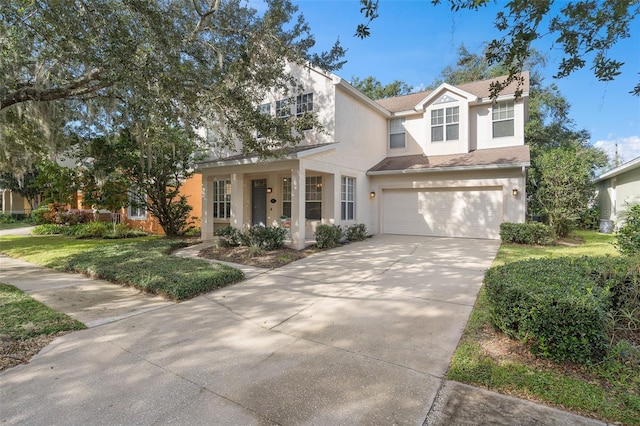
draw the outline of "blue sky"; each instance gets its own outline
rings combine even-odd
[[[458,47],[463,43],[470,52],[481,52],[484,43],[500,35],[492,26],[495,15],[505,2],[500,0],[494,5],[477,12],[464,10],[451,12],[446,0],[440,6],[433,6],[430,0],[380,0],[380,17],[370,25],[372,35],[364,40],[353,37],[357,24],[364,22],[358,0],[293,0],[309,23],[319,49],[328,49],[338,37],[347,50],[347,64],[335,73],[349,81],[354,77],[363,78],[372,75],[385,84],[397,79],[419,88],[430,84],[445,66],[455,64]],[[592,135],[591,143],[613,154],[616,142],[623,160],[628,161],[640,156],[640,98],[629,93],[640,79],[640,19],[636,17],[630,37],[618,43],[613,53],[625,63],[620,76],[613,82],[599,82],[587,68],[563,79],[552,79],[563,54],[558,47],[553,48],[551,39],[542,39],[534,45],[549,58],[547,68],[542,71],[547,84],[555,82],[572,106],[570,115],[578,129],[587,129]]]

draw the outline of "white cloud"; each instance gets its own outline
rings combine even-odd
[[[598,140],[593,144],[595,147],[603,149],[608,154],[610,159],[615,160],[616,144],[621,165],[636,158],[640,157],[640,136],[633,136],[618,138],[614,138],[613,135],[608,135],[608,140]]]

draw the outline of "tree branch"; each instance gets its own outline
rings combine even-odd
[[[103,88],[108,87],[111,83],[100,78],[101,69],[95,68],[84,75],[74,80],[63,86],[44,89],[37,88],[33,85],[27,85],[18,89],[2,95],[0,99],[0,111],[15,104],[30,101],[51,101],[66,98],[80,96],[85,94],[92,93]]]

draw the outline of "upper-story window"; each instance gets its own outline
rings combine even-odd
[[[393,149],[396,148],[405,148],[405,118],[395,118],[390,120],[389,131],[389,147]]]
[[[276,106],[275,113],[276,117],[284,119],[288,118],[291,114],[291,109],[292,99],[288,98],[276,101]]]
[[[296,98],[296,115],[299,116],[303,115],[306,112],[312,112],[314,107],[313,102],[313,93],[308,93],[306,94],[298,95]]]
[[[296,117],[301,118],[306,112],[312,112],[314,107],[313,102],[313,93],[309,93],[305,94],[299,95],[296,98]],[[303,130],[308,130],[312,128],[312,125],[308,123],[304,123]]]
[[[459,107],[450,107],[431,110],[431,141],[434,142],[455,140],[459,140]]]
[[[271,115],[271,105],[270,103],[260,104],[259,109],[260,113],[269,116]],[[265,137],[264,136],[258,131],[256,136],[257,136],[258,139]]]
[[[493,107],[492,112],[493,138],[512,136],[514,136],[514,101],[498,102]]]

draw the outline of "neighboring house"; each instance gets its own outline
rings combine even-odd
[[[596,180],[598,204],[600,211],[600,218],[604,220],[610,220],[615,223],[616,229],[620,227],[624,219],[624,215],[629,204],[640,203],[640,157],[639,157],[600,175]]]
[[[131,205],[116,212],[115,220],[126,224],[135,229],[141,229],[147,232],[158,234],[165,234],[157,219],[150,214],[145,207],[136,202],[137,198],[144,195],[132,190],[129,194]],[[181,187],[180,194],[186,196],[189,204],[193,207],[189,217],[194,218],[194,226],[201,227],[200,219],[202,215],[202,176],[199,174],[195,174],[185,181]],[[100,220],[112,220],[112,214],[107,210],[100,210]],[[91,209],[92,206],[82,205],[82,192],[80,191],[77,196],[79,209]]]
[[[0,188],[0,213],[9,215],[18,214],[30,214],[32,209],[28,199],[8,189],[4,189]]]
[[[527,117],[529,74],[525,73],[521,97],[514,99],[515,84],[505,89],[494,104],[489,97],[489,80],[454,87],[444,83],[435,90],[376,101],[371,100],[338,76],[308,67],[298,70],[296,77],[305,90],[290,101],[271,94],[262,109],[279,117],[306,111],[315,111],[323,128],[307,130],[303,141],[285,156],[261,161],[257,156],[236,154],[217,156],[199,164],[203,187],[202,233],[204,239],[211,239],[215,229],[230,225],[240,229],[255,224],[290,227],[291,244],[295,248],[301,248],[314,240],[314,231],[319,224],[348,225],[362,223],[373,233],[498,239],[501,222],[524,222],[526,213],[526,169],[529,165],[529,149],[524,143],[524,128]]]

